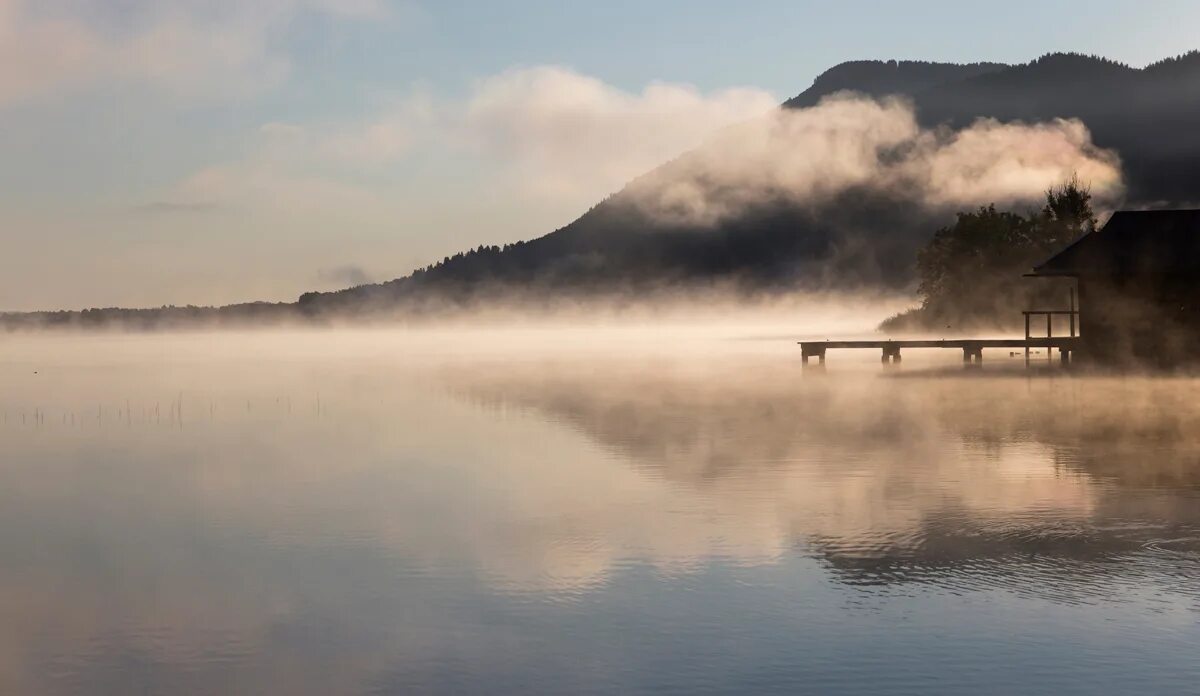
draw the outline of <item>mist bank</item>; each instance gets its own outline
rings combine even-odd
[[[757,289],[727,284],[694,284],[684,287],[660,286],[644,292],[565,293],[549,294],[528,288],[481,287],[479,293],[447,297],[432,293],[416,294],[412,300],[360,306],[354,312],[306,311],[297,303],[253,303],[215,307],[102,308],[71,311],[0,313],[0,333],[59,332],[136,332],[354,329],[399,327],[417,330],[474,328],[490,331],[520,327],[623,329],[653,326],[692,330],[722,326],[762,333],[794,332],[796,336],[824,335],[824,331],[871,333],[880,320],[906,308],[912,302],[907,294],[862,287],[858,291]]]

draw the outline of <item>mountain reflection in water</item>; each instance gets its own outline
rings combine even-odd
[[[934,582],[956,587],[1005,587],[1062,599],[1114,598],[1145,581],[1147,572],[1177,579],[1162,586],[1196,607],[1200,584],[1192,577],[1200,552],[1200,408],[1193,379],[1094,377],[1026,378],[1018,375],[850,376],[807,377],[786,366],[739,362],[698,371],[624,364],[555,364],[459,373],[449,378],[457,394],[491,407],[519,406],[575,428],[641,470],[702,494],[727,514],[752,519],[780,534],[772,549],[808,549],[826,561],[848,583]]]
[[[1196,379],[1042,375],[991,368],[975,374],[911,367],[888,374],[872,368],[803,374],[789,350],[740,347],[715,353],[635,350],[447,351],[447,342],[367,334],[31,338],[9,341],[0,369],[0,693],[231,693],[594,692],[902,692],[1184,693],[1200,678],[1194,647],[1200,636],[1200,405]]]

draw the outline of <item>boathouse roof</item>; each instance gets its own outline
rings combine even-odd
[[[1033,276],[1122,276],[1195,274],[1200,280],[1200,209],[1116,212],[1102,228],[1080,238],[1062,251],[1033,269]]]

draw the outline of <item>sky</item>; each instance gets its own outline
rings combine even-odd
[[[1096,53],[1137,66],[1200,47],[1193,30],[1200,18],[1200,4],[1187,1],[1093,2],[1082,12],[1077,2],[807,2],[792,0],[608,0],[0,0],[0,310],[18,310],[293,300],[302,292],[390,279],[468,247],[538,237],[566,224],[637,175],[804,90],[820,72],[842,61],[864,58],[1025,62],[1050,51]]]

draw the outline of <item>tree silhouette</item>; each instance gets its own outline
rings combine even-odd
[[[1020,311],[1035,303],[1062,303],[1056,286],[1045,283],[1033,283],[1021,276],[1033,267],[1080,237],[1096,229],[1097,221],[1091,205],[1091,192],[1074,177],[1070,181],[1046,191],[1046,202],[1042,210],[1027,215],[999,210],[992,204],[976,211],[959,213],[953,225],[939,229],[917,255],[918,292],[922,299],[920,308],[889,319],[881,328],[893,330],[912,329],[961,328],[1016,321]]]

